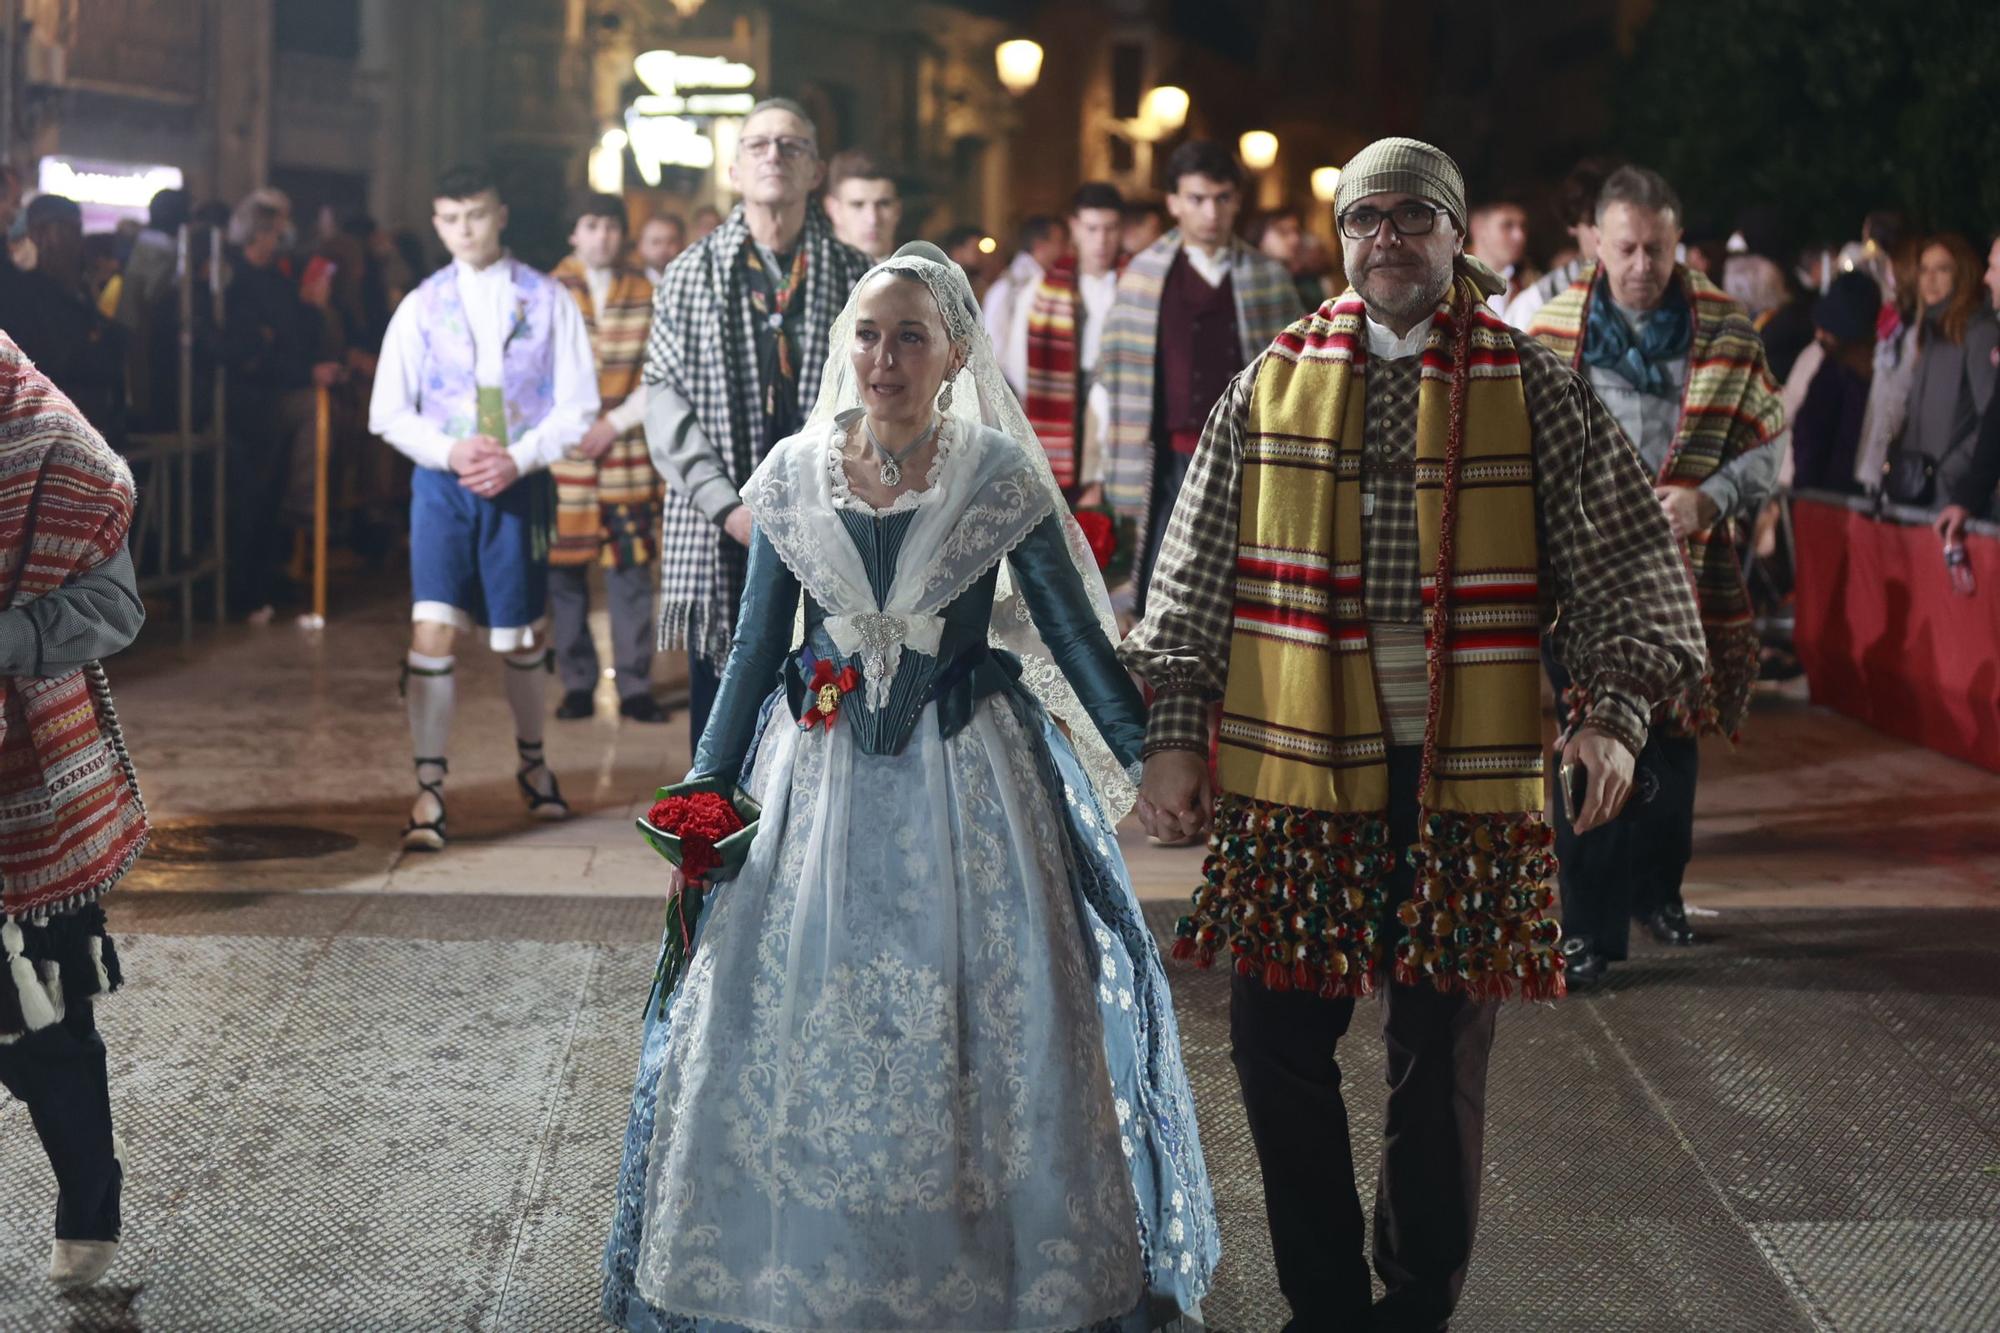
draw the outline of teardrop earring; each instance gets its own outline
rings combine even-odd
[[[937,401],[939,412],[948,413],[951,409],[953,398],[953,386],[951,382],[947,381]]]

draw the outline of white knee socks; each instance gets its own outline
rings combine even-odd
[[[514,716],[517,741],[531,745],[543,741],[547,699],[548,666],[551,659],[549,650],[543,649],[503,656],[503,675],[507,697]]]
[[[433,657],[412,651],[407,656],[407,673],[405,689],[414,755],[419,761],[445,758],[455,706],[455,658],[451,656]]]

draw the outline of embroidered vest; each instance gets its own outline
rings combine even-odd
[[[455,438],[474,433],[479,421],[475,345],[458,286],[456,265],[449,265],[421,283],[418,292],[425,343],[419,411]],[[518,261],[508,258],[498,261],[511,265],[514,291],[513,314],[504,334],[502,391],[509,442],[518,439],[547,415],[553,405],[553,302],[570,299],[553,281]]]

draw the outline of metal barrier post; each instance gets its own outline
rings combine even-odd
[[[226,371],[219,361],[215,369],[211,427],[217,442],[214,459],[213,513],[216,569],[216,624],[227,624],[228,569],[226,513],[226,457],[228,450],[226,407]],[[210,229],[210,291],[215,327],[219,339],[223,329],[225,313],[224,249],[222,229]]]
[[[313,612],[305,620],[308,628],[321,629],[325,627],[327,608],[327,562],[329,511],[329,462],[331,439],[330,390],[323,385],[315,388],[315,447],[313,569]]]

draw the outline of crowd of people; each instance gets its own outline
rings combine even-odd
[[[1703,736],[1739,734],[1765,651],[1744,569],[1786,484],[1929,508],[1947,545],[1988,512],[2000,474],[2000,411],[1993,410],[2000,255],[1872,213],[1854,246],[1785,256],[1758,219],[1718,244],[1693,235],[1673,184],[1640,164],[1584,161],[1558,191],[1565,234],[1537,271],[1531,211],[1516,199],[1473,199],[1448,154],[1408,138],[1377,141],[1343,168],[1329,249],[1294,207],[1245,218],[1246,173],[1226,146],[1191,140],[1168,156],[1158,203],[1086,181],[1062,214],[1026,218],[1004,260],[974,227],[908,245],[894,168],[855,148],[827,157],[802,106],[770,98],[749,114],[726,172],[739,204],[631,224],[624,200],[591,194],[572,209],[569,256],[545,275],[506,249],[507,202],[490,172],[458,167],[436,185],[432,224],[451,262],[428,272],[415,239],[325,217],[302,246],[283,195],[262,189],[224,213],[164,191],[129,237],[85,238],[74,202],[35,198],[0,279],[0,323],[108,441],[176,417],[191,386],[161,350],[184,227],[226,231],[224,325],[204,343],[226,380],[234,612],[268,618],[306,502],[319,391],[338,396],[345,449],[342,482],[357,539],[385,552],[406,509],[413,623],[402,676],[416,788],[403,846],[443,852],[460,639],[478,633],[500,660],[526,817],[567,817],[543,722],[591,716],[600,667],[587,612],[601,570],[621,717],[662,722],[649,682],[656,648],[688,654],[691,783],[756,797],[764,826],[647,1019],[605,1269],[604,1314],[621,1327],[1161,1327],[1198,1311],[1220,1244],[1161,963],[1110,830],[1132,808],[1156,842],[1209,848],[1174,956],[1232,968],[1231,1035],[1292,1327],[1443,1328],[1466,1280],[1478,1215],[1487,1069],[1498,1003],[1603,986],[1636,921],[1670,945],[1696,943],[1682,898]],[[7,991],[0,1040],[62,1025],[87,1067],[45,1080],[30,1045],[0,1046],[8,1087],[34,1104],[44,1139],[65,1191],[53,1277],[91,1282],[116,1250],[118,1183],[88,998],[117,983],[101,915],[74,919],[124,868],[94,865],[91,881],[0,937],[8,958],[49,960],[83,1022]],[[1387,1295],[1373,1308],[1337,1055],[1359,997],[1383,994],[1391,1089],[1373,1252]],[[1555,798],[1544,790],[1543,676],[1560,699]],[[130,478],[105,465],[106,532],[129,522]],[[108,651],[137,625],[88,602]],[[87,571],[129,593],[131,570],[106,557]]]

